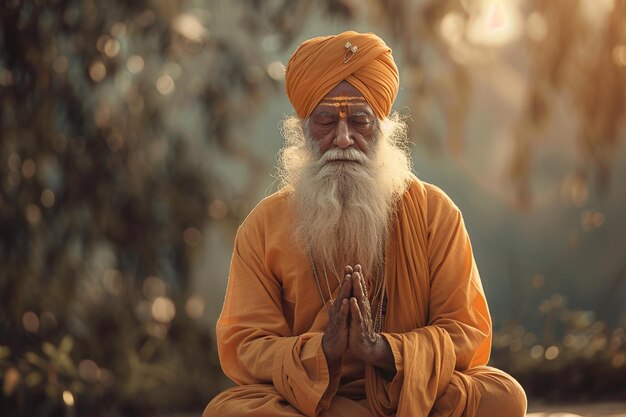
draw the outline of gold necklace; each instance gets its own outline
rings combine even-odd
[[[385,315],[384,306],[386,301],[384,279],[381,280],[376,280],[376,284],[373,285],[374,289],[373,297],[371,303],[376,305],[376,313],[374,319],[374,331],[379,333],[382,329],[383,316]],[[314,259],[310,241],[308,241],[307,244],[309,258],[311,265],[314,278],[321,298],[324,306],[330,316],[331,312],[323,292],[317,267]],[[328,295],[328,300],[331,306],[334,304],[334,300],[329,282],[325,263],[323,263],[323,270],[329,297]],[[364,281],[363,291],[365,296],[369,299],[367,291],[367,286]],[[380,276],[380,268],[379,270],[377,275]],[[338,277],[336,277],[339,283],[341,283]]]
[[[382,324],[383,318],[386,312],[385,303],[386,303],[385,292],[384,277],[383,279],[375,280],[371,285],[374,289],[373,295],[371,301],[371,305],[375,307],[374,311],[376,312],[374,318],[374,331],[378,333],[382,330]],[[364,284],[363,292],[365,296],[369,298],[367,291],[367,285]],[[381,270],[383,268],[379,268],[375,276],[384,276]]]
[[[310,241],[307,242],[309,258],[311,264],[314,277],[320,296],[329,316],[331,312],[328,306],[322,290],[317,268],[314,259],[311,246]],[[326,282],[329,295],[329,301],[332,307],[334,301],[326,270],[325,263],[323,266],[324,270],[324,274]]]

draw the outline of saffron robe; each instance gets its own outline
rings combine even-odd
[[[294,221],[293,201],[289,193],[280,191],[263,200],[250,214],[239,229],[236,238],[225,302],[217,327],[218,352],[223,370],[238,386],[218,395],[205,409],[203,417],[334,416],[396,416],[401,417],[432,416],[469,417],[488,415],[525,416],[526,398],[519,384],[503,372],[485,366],[489,358],[491,342],[491,319],[470,243],[460,211],[440,189],[415,178],[399,202],[385,253],[385,274],[387,305],[382,334],[391,347],[397,372],[392,380],[386,380],[381,371],[345,353],[340,369],[329,370],[322,348],[322,337],[328,323],[328,315],[315,282],[307,251],[293,241]],[[338,281],[330,276],[331,292],[338,293]],[[322,275],[322,289],[327,284]]]

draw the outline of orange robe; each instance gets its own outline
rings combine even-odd
[[[263,200],[251,213],[238,230],[235,245],[225,303],[217,325],[218,351],[223,371],[239,385],[220,394],[208,404],[204,417],[368,416],[425,417],[429,415],[457,417],[493,416],[520,417],[525,415],[526,398],[519,384],[503,372],[485,366],[489,358],[491,342],[491,320],[469,239],[459,210],[439,188],[415,179],[401,200],[385,254],[387,308],[382,334],[391,346],[397,371],[390,382],[376,368],[345,354],[340,371],[329,372],[321,344],[328,317],[313,277],[308,253],[293,242],[293,205],[288,193],[278,192]],[[337,281],[333,280],[331,289],[337,294]]]

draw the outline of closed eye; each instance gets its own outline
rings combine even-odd
[[[372,122],[369,118],[365,117],[354,117],[356,118],[351,118],[350,122],[354,125],[358,127],[365,127],[369,126]]]
[[[314,121],[317,125],[327,127],[334,125],[337,121],[335,117],[329,116],[323,116],[321,117],[315,118]]]

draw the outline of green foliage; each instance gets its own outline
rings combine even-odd
[[[260,111],[266,97],[282,90],[274,55],[293,42],[316,7],[327,17],[366,18],[369,11],[382,30],[392,34],[396,55],[403,57],[402,77],[417,121],[428,120],[433,108],[439,108],[449,128],[444,141],[455,156],[461,154],[463,125],[472,85],[457,49],[440,29],[450,15],[465,26],[473,18],[467,2],[351,1],[182,1],[9,0],[0,4],[0,350],[1,409],[12,415],[63,415],[67,409],[91,415],[146,415],[167,409],[199,410],[222,386],[223,379],[202,310],[207,302],[192,292],[190,277],[193,261],[199,255],[206,227],[218,222],[233,233],[247,211],[245,197],[257,190],[259,175],[269,170],[251,150],[234,139],[249,115]],[[579,144],[583,162],[578,176],[584,184],[593,168],[606,177],[624,116],[623,67],[612,63],[626,62],[620,16],[626,2],[618,0],[608,17],[606,36],[587,43],[582,35],[569,38],[567,30],[594,32],[578,20],[579,8],[562,5],[563,1],[532,3],[552,28],[560,28],[558,37],[527,39],[533,60],[533,85],[519,123],[518,147],[511,163],[511,175],[523,199],[527,199],[532,150],[527,136],[540,130],[555,103],[546,98],[558,91],[572,93],[583,124]],[[527,342],[527,332],[516,327],[495,336],[494,364],[510,370],[536,394],[553,378],[564,377],[575,394],[589,388],[582,381],[606,381],[623,387],[623,327],[591,334],[592,324],[570,330],[569,335],[607,341],[609,348],[582,354],[564,338]],[[246,184],[235,192],[214,163],[228,157],[250,169]],[[473,45],[463,33],[460,46],[480,57],[489,48]],[[415,126],[422,141],[436,143],[429,125]],[[597,52],[603,64],[594,66],[589,54],[568,52],[577,50]],[[569,26],[558,24],[565,12],[575,15]],[[559,349],[555,359],[545,358],[551,346]],[[610,393],[598,382],[590,392]]]
[[[78,411],[90,410],[104,415],[117,413],[137,415],[167,409],[201,409],[219,387],[219,366],[215,358],[212,340],[204,327],[184,316],[166,324],[153,321],[141,321],[123,305],[101,306],[100,311],[87,316],[73,319],[93,328],[88,334],[79,334],[71,325],[60,323],[57,328],[39,329],[36,334],[13,334],[21,339],[22,345],[13,351],[4,345],[1,349],[0,372],[3,376],[3,409],[12,410],[18,415],[29,414],[37,415],[54,414],[66,407],[75,407]],[[117,317],[108,315],[114,307]],[[64,334],[56,344],[51,341],[59,338],[59,334]],[[114,304],[120,301],[107,300]]]
[[[220,19],[214,10],[222,5],[216,1],[203,8],[190,9],[167,1],[109,2],[77,1],[11,1],[2,3],[0,31],[0,130],[3,138],[0,147],[0,262],[3,268],[0,283],[0,376],[4,388],[0,408],[22,415],[57,415],[63,406],[100,413],[127,411],[139,415],[166,408],[201,409],[222,384],[211,331],[202,319],[206,301],[193,294],[189,283],[192,260],[199,255],[205,227],[218,220],[233,231],[246,212],[218,199],[227,187],[209,162],[222,156],[234,155],[245,162],[255,157],[230,141],[232,125],[242,123],[237,115],[252,111],[278,84],[265,72],[266,63],[248,42],[260,29],[251,26],[238,37],[208,31],[205,26]],[[259,4],[267,19],[285,20],[280,14],[290,9],[268,10]]]
[[[555,295],[541,304],[540,309],[543,319],[543,328],[539,335],[518,324],[509,324],[494,334],[491,364],[509,372],[518,379],[530,397],[560,402],[569,401],[578,402],[582,401],[621,400],[626,394],[626,327],[623,322],[613,326],[597,319],[594,312],[569,308],[565,296]]]

